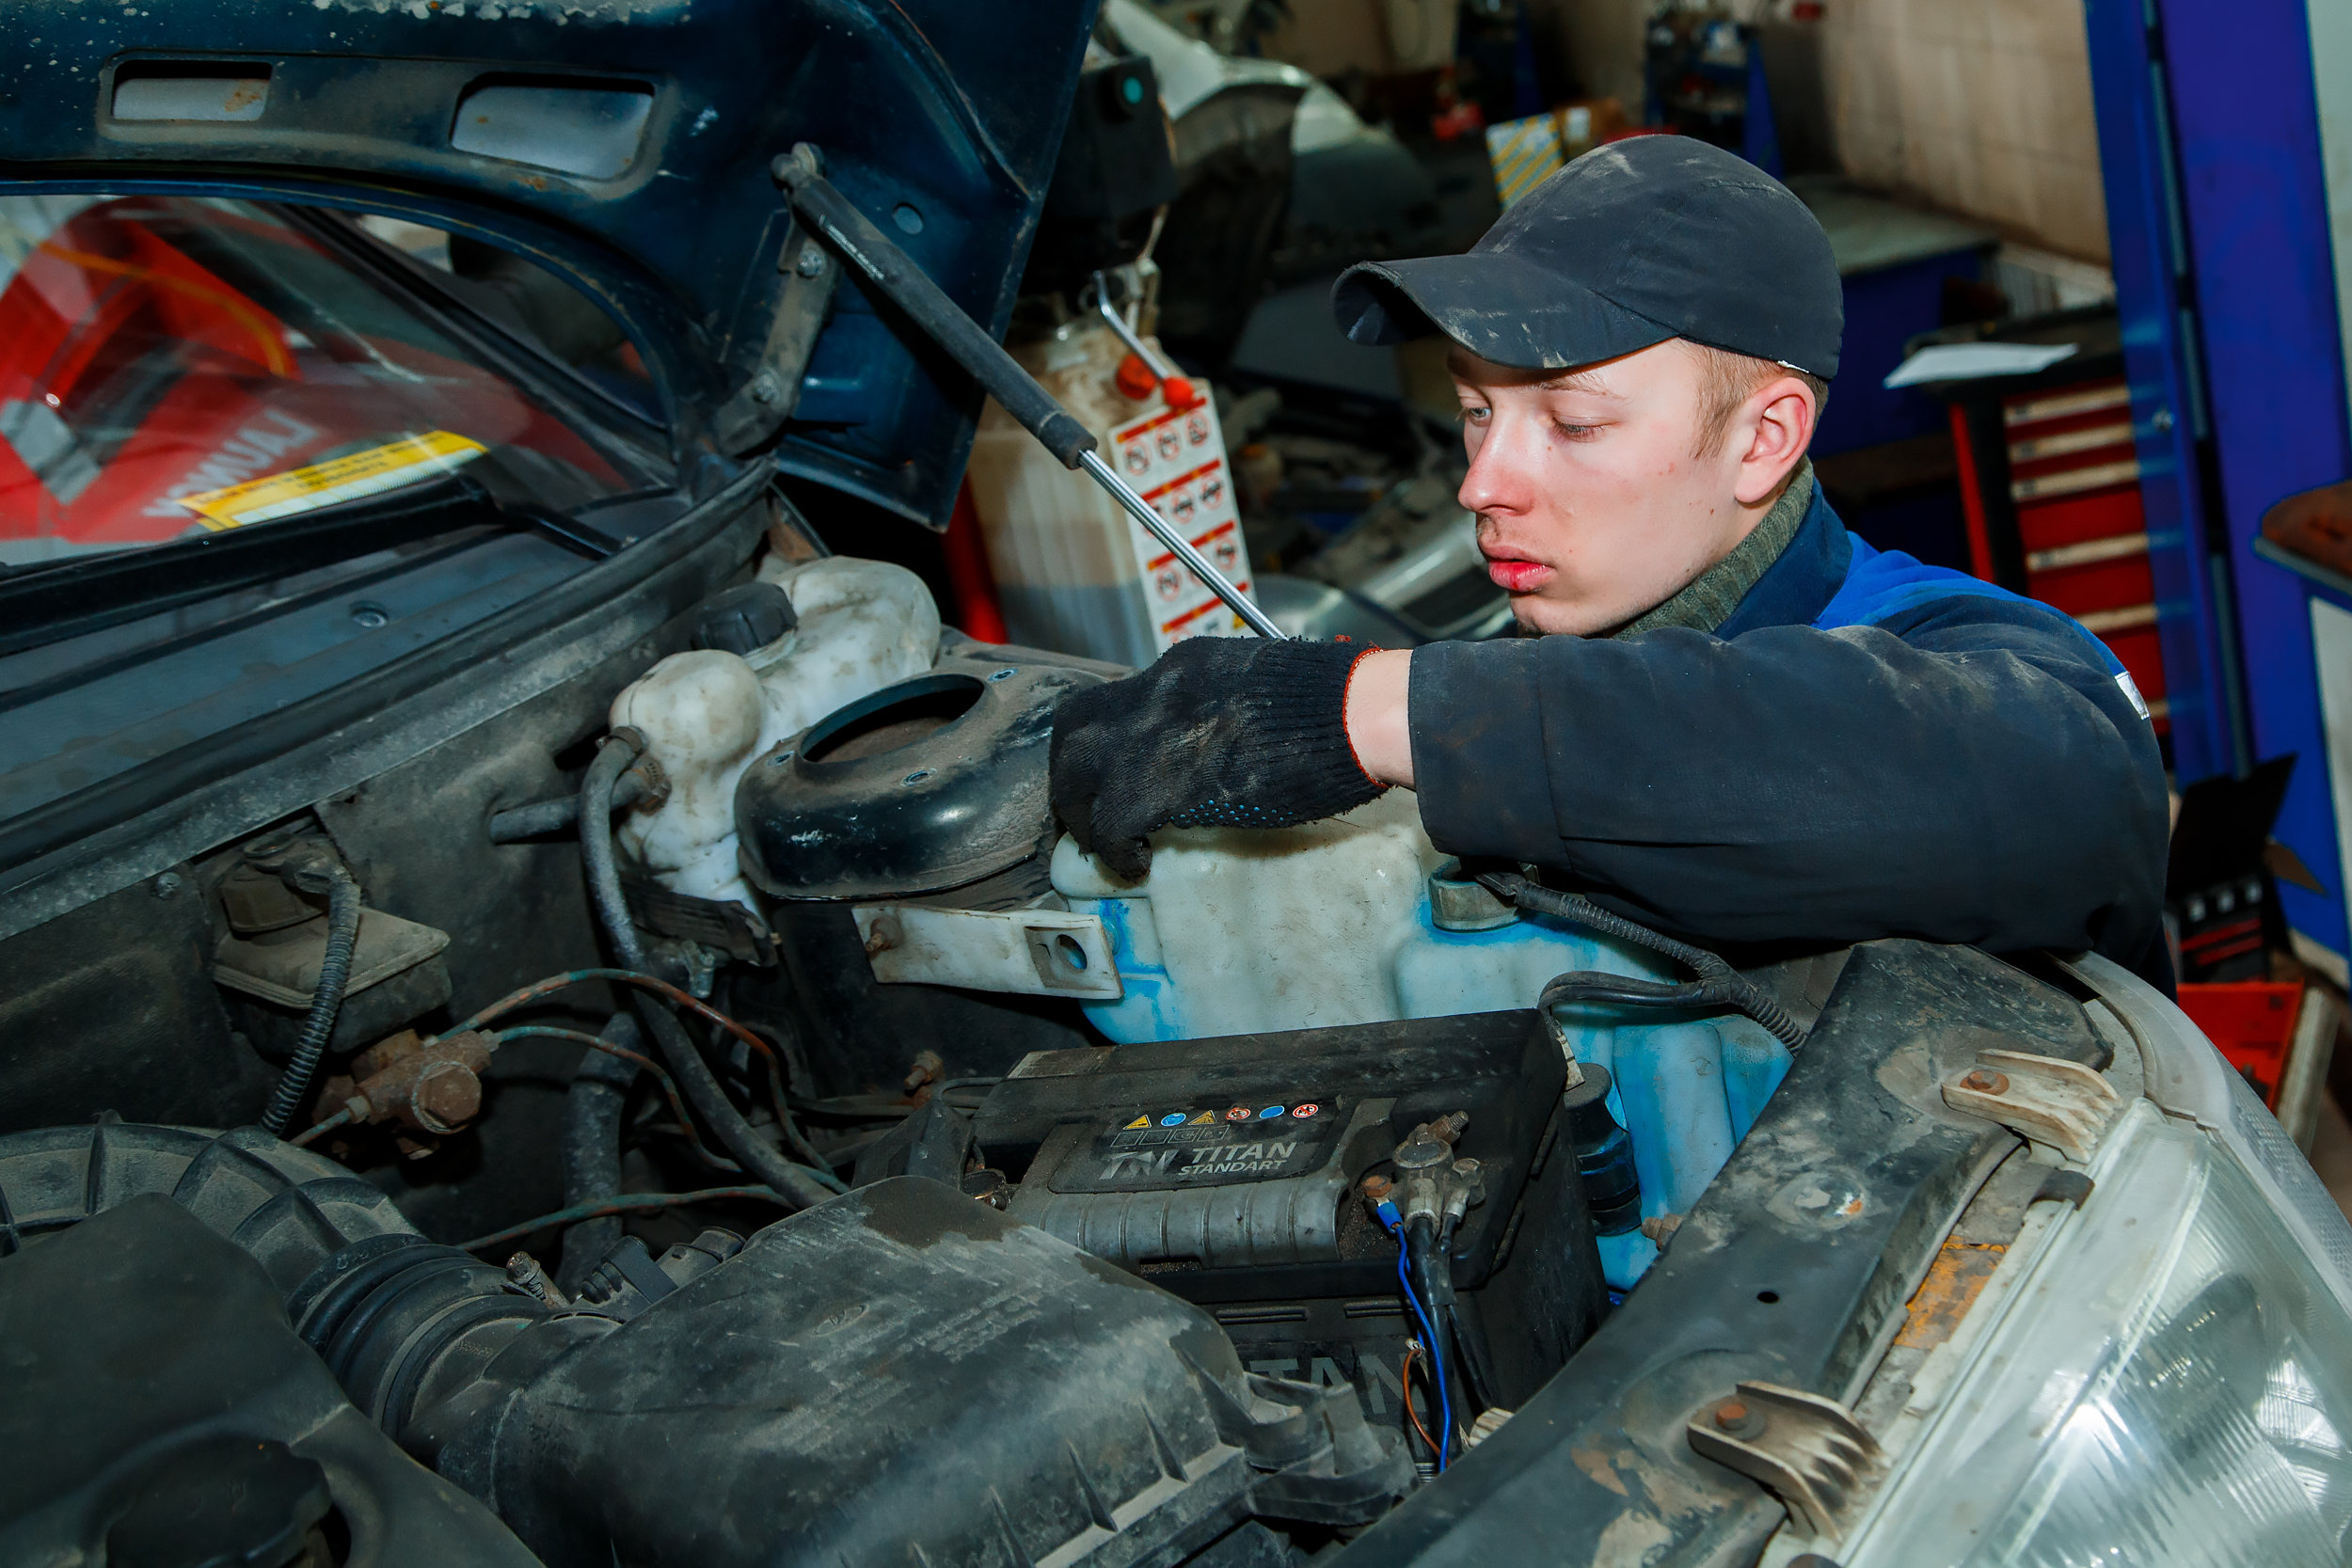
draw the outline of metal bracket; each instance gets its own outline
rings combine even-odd
[[[1989,1050],[1979,1053],[1977,1068],[1944,1084],[1943,1097],[1951,1108],[2000,1123],[2034,1142],[2054,1147],[2074,1161],[2086,1163],[2107,1126],[2122,1107],[2122,1100],[2102,1075],[2076,1063],[2018,1052]]]
[[[1104,927],[1099,916],[1040,909],[995,911],[948,909],[909,904],[857,904],[850,910],[877,982],[945,985],[998,992],[1066,996],[1088,1001],[1117,1001],[1124,994]]]
[[[1733,1397],[1711,1406],[1685,1427],[1689,1443],[1696,1453],[1750,1477],[1781,1497],[1799,1531],[1818,1539],[1837,1540],[1863,1497],[1884,1471],[1884,1457],[1877,1442],[1843,1404],[1820,1395],[1765,1383],[1740,1382]]]
[[[783,277],[765,341],[749,379],[720,407],[714,418],[714,435],[723,451],[739,457],[773,437],[796,407],[804,372],[826,317],[841,268],[810,229],[794,221],[778,251],[777,269]]]

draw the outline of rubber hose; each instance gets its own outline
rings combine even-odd
[[[567,1087],[562,1139],[564,1208],[596,1204],[619,1196],[621,1189],[621,1129],[627,1096],[640,1070],[637,1064],[604,1052],[586,1048]],[[580,1285],[621,1240],[624,1222],[619,1215],[590,1218],[569,1227],[564,1235],[556,1282],[568,1294],[576,1294]],[[601,1037],[623,1049],[641,1050],[644,1037],[634,1018],[626,1011],[614,1014],[600,1033]]]
[[[514,843],[573,830],[577,822],[580,800],[576,794],[509,808],[492,815],[485,830],[492,843]],[[615,784],[611,800],[614,810],[624,809],[644,797],[650,786],[641,771],[625,771]]]
[[[685,1028],[657,999],[640,994],[631,998],[639,1017],[659,1046],[689,1103],[748,1174],[763,1181],[796,1207],[810,1207],[834,1195],[810,1172],[790,1160],[758,1134],[734,1105]],[[620,888],[611,829],[611,798],[615,782],[642,748],[635,732],[617,732],[604,742],[583,781],[579,816],[582,852],[592,901],[625,966],[641,974],[653,974]]]
[[[260,1125],[275,1137],[283,1135],[310,1091],[311,1082],[327,1045],[342,1005],[357,941],[360,916],[360,891],[347,871],[339,866],[329,868],[329,901],[326,942],[310,1007],[295,1051],[278,1081]]]
[[[1740,974],[1717,954],[1681,942],[1606,910],[1585,898],[1550,890],[1514,874],[1491,874],[1479,879],[1492,890],[1522,909],[1569,921],[1670,958],[1697,972],[1697,982],[1681,985],[1582,971],[1562,975],[1548,985],[1538,1006],[1546,1008],[1567,1001],[1587,1000],[1638,1006],[1728,1006],[1755,1021],[1792,1051],[1802,1046],[1806,1034],[1771,995]]]

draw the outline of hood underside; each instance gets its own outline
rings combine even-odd
[[[681,432],[693,431],[756,370],[778,298],[775,262],[791,228],[769,166],[799,142],[817,146],[832,181],[901,244],[957,303],[999,334],[1008,318],[1061,135],[1095,0],[1036,0],[1009,11],[931,0],[215,0],[103,8],[72,0],[16,0],[0,22],[0,188],[160,189],[287,197],[365,208],[483,236],[520,251],[580,284],[630,331],[662,385]],[[838,289],[778,453],[784,468],[935,525],[943,523],[960,480],[978,395],[932,353],[914,351],[863,293]]]

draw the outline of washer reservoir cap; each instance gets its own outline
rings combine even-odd
[[[698,613],[694,637],[695,647],[745,656],[774,641],[797,628],[798,615],[787,591],[772,583],[755,582],[722,592],[706,602]]]

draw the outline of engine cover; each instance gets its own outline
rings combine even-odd
[[[549,1565],[933,1562],[1176,1563],[1263,1513],[1335,1524],[1367,1521],[1403,1490],[1408,1472],[1401,1449],[1369,1430],[1350,1403],[1246,1373],[1207,1313],[936,1182],[901,1177],[861,1189],[762,1230],[735,1257],[584,1346],[561,1316],[519,1338],[487,1370],[529,1375],[504,1402],[464,1388],[449,1400],[467,1428],[441,1454],[441,1467],[495,1497],[501,1514]]]

